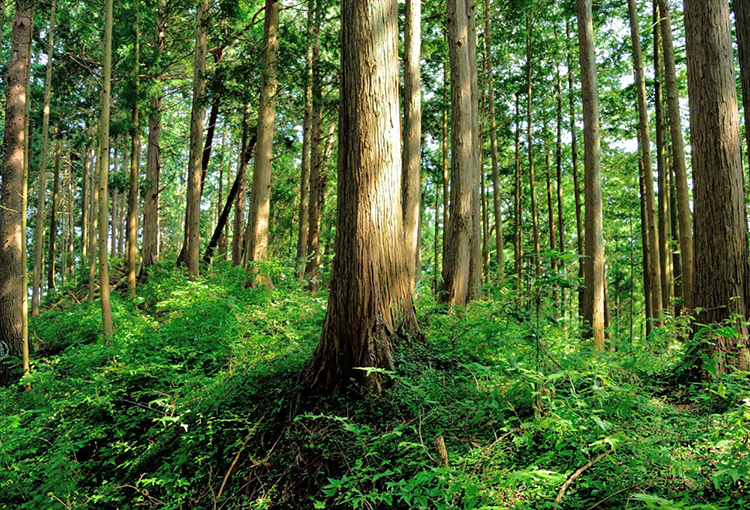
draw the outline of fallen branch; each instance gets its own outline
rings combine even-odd
[[[566,491],[573,482],[584,472],[592,466],[603,458],[613,452],[610,450],[605,452],[604,452],[591,461],[590,461],[581,467],[572,474],[564,484],[558,494],[555,500],[556,505],[560,503]]]
[[[654,479],[643,481],[620,490],[610,495],[591,506],[585,510],[592,510],[602,504],[618,495],[631,490],[637,488],[642,485],[649,483],[668,480],[669,479],[663,478]]]
[[[265,413],[256,423],[252,429],[248,433],[248,434],[240,448],[237,452],[228,470],[223,479],[218,493],[214,500],[213,510],[216,510],[218,501],[223,493],[225,486],[234,468],[237,463],[242,452],[247,445],[250,439],[260,424],[265,418]]]

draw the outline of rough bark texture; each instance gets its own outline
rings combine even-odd
[[[645,81],[640,41],[640,33],[635,0],[628,0],[628,6],[631,36],[633,51],[633,59],[639,119],[638,137],[644,177],[646,208],[648,219],[647,232],[650,255],[649,270],[651,285],[653,318],[656,327],[661,327],[663,323],[661,318],[663,314],[662,278],[658,231],[657,230],[656,203],[653,185],[653,165],[652,161],[649,123]]]
[[[702,347],[710,356],[718,358],[717,371],[722,372],[733,366],[742,370],[750,370],[750,349],[747,345],[747,329],[741,322],[747,320],[749,297],[747,227],[740,143],[739,119],[733,61],[731,30],[728,3],[723,0],[684,0],[688,76],[695,210],[695,272],[694,305],[702,310],[696,319],[703,324],[714,324],[733,319],[740,331],[737,338],[716,337]],[[683,276],[686,267],[683,259]]]
[[[395,344],[399,335],[417,335],[418,330],[403,245],[400,143],[397,5],[396,1],[344,0],[342,6],[341,94],[336,249],[327,315],[322,335],[307,376],[307,385],[316,389],[342,389],[353,377],[375,391],[382,391],[385,383],[383,373],[366,371],[358,368],[394,369]]]
[[[422,134],[421,115],[422,117],[420,58],[421,50],[421,0],[405,0],[404,75],[404,118],[402,186],[403,215],[407,264],[412,281],[415,282],[417,277],[416,269],[419,265],[420,252],[419,239],[419,224],[421,181],[421,142]]]
[[[446,239],[443,257],[443,284],[439,298],[440,302],[448,304],[452,307],[465,307],[469,297],[471,252],[473,210],[472,199],[474,180],[474,138],[472,112],[472,78],[469,51],[469,29],[467,8],[464,0],[448,0],[448,24],[451,83],[451,178],[449,223],[445,232]]]
[[[110,300],[109,270],[107,246],[108,194],[110,110],[112,57],[113,4],[113,0],[105,0],[105,23],[103,51],[101,106],[99,133],[99,198],[99,270],[100,298],[102,314],[103,339],[106,344],[111,340],[113,333],[113,323]]]
[[[0,360],[0,385],[5,386],[15,381],[21,374],[19,360],[23,355],[24,348],[23,333],[23,310],[25,299],[22,236],[22,225],[25,124],[27,97],[26,88],[29,78],[29,60],[31,40],[33,1],[17,1],[17,3],[6,82],[6,103],[0,195],[0,265],[3,269],[0,273],[0,343],[4,356]]]
[[[249,226],[249,236],[247,240],[247,262],[261,262],[267,258],[270,212],[271,176],[273,153],[273,140],[276,111],[275,106],[275,99],[278,83],[276,75],[276,64],[279,42],[278,34],[280,0],[266,0],[265,7],[264,35],[263,76],[261,85],[258,120],[256,153],[254,163]],[[248,267],[248,283],[271,285],[270,277],[263,275],[254,268]]]
[[[468,22],[468,46],[471,99],[471,123],[470,128],[472,151],[473,178],[472,197],[472,231],[471,258],[469,276],[468,300],[473,300],[481,294],[482,275],[483,271],[482,249],[481,214],[480,185],[480,176],[482,172],[480,161],[480,141],[481,137],[478,106],[479,101],[478,84],[478,65],[476,31],[476,5],[474,0],[466,0],[466,11]]]
[[[245,210],[247,183],[247,166],[251,153],[248,149],[248,139],[249,133],[248,118],[248,108],[245,104],[243,116],[243,126],[241,148],[239,158],[239,163],[240,181],[236,201],[233,225],[232,258],[232,262],[234,266],[239,266],[242,262],[244,246]]]
[[[743,107],[746,141],[746,149],[750,155],[750,119],[750,3],[746,0],[735,0],[732,2],[735,18],[735,26],[738,50],[741,83],[742,87],[742,103]]]
[[[584,303],[584,334],[593,339],[595,349],[601,351],[604,347],[604,255],[601,177],[601,159],[599,109],[591,0],[576,0],[584,120],[585,182],[585,260],[584,283],[586,289]]]
[[[673,40],[671,28],[670,14],[667,0],[658,0],[661,14],[661,30],[664,55],[665,71],[669,116],[669,120],[678,212],[682,275],[682,290],[685,309],[693,309],[694,265],[694,244],[691,226],[689,194],[689,185],[686,172],[685,153],[682,131]]]
[[[31,316],[36,317],[40,316],[41,276],[43,270],[45,221],[45,202],[47,190],[47,174],[50,108],[51,102],[51,93],[54,45],[54,34],[56,14],[56,1],[52,1],[48,33],[47,60],[45,79],[45,87],[43,111],[42,132],[39,173],[37,180],[37,209],[34,245],[34,261],[32,281],[32,307]],[[4,1],[0,8],[4,11]]]

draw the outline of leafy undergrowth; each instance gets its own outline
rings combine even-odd
[[[732,374],[708,385],[682,383],[678,374],[683,350],[670,329],[647,345],[613,342],[607,354],[595,354],[577,336],[576,326],[550,309],[529,312],[525,301],[503,289],[461,314],[443,315],[429,296],[419,298],[418,309],[426,340],[399,350],[398,370],[386,395],[351,394],[334,398],[307,394],[300,383],[322,328],[326,297],[305,294],[290,275],[278,274],[276,290],[244,289],[242,272],[225,266],[194,283],[182,272],[159,265],[140,286],[137,302],[114,294],[115,335],[110,345],[101,343],[98,303],[77,302],[75,291],[61,294],[31,326],[35,352],[31,374],[16,388],[0,389],[0,504],[12,509],[373,508],[591,509],[595,508],[750,509],[750,385],[746,374]]]

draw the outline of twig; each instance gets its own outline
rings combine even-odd
[[[223,479],[219,490],[217,495],[214,500],[213,510],[216,510],[218,501],[222,494],[226,484],[234,468],[237,463],[242,452],[247,445],[250,439],[260,424],[265,418],[265,413],[256,423],[252,429],[248,433],[248,434],[239,450],[237,452],[228,470]]]
[[[610,499],[624,492],[626,492],[636,488],[644,484],[659,481],[663,481],[668,479],[662,478],[656,479],[643,481],[620,490],[610,495],[591,506],[585,510],[592,510],[604,503]]]
[[[572,476],[568,478],[568,479],[562,487],[557,496],[555,500],[556,505],[560,503],[564,494],[570,485],[585,471],[603,458],[613,452],[610,450],[600,454],[594,460],[590,461],[580,468],[574,472]]]

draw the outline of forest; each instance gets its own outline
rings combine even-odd
[[[0,509],[629,509],[750,510],[750,262],[748,252],[750,129],[750,0],[729,0],[302,0],[0,0]]]

